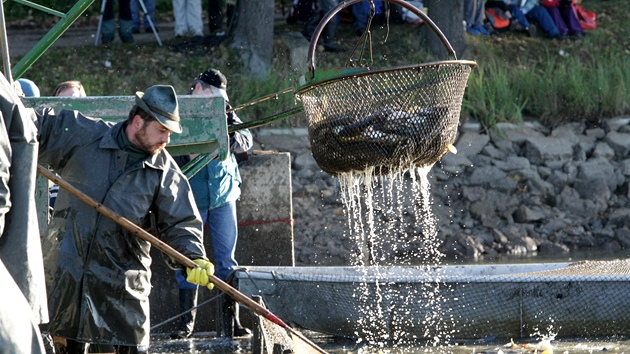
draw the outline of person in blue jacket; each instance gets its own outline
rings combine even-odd
[[[216,267],[216,276],[222,280],[226,281],[234,268],[238,266],[235,255],[238,233],[236,207],[236,202],[240,195],[241,178],[236,156],[246,155],[247,151],[252,147],[253,141],[252,136],[249,130],[245,129],[229,134],[230,153],[225,161],[214,159],[198,172],[189,180],[195,200],[204,224],[209,230],[211,236],[214,259]],[[227,79],[219,70],[209,69],[198,76],[193,82],[190,89],[190,95],[208,95],[224,97],[226,104],[226,111],[230,111],[229,99],[226,91],[227,85]],[[250,330],[241,326],[238,313],[238,305],[230,296],[223,296],[224,328],[228,336],[243,336],[252,334]],[[176,277],[179,288],[180,311],[185,312],[197,306],[197,286],[186,281],[184,274],[177,270]],[[170,335],[174,339],[182,339],[187,338],[193,333],[196,310],[183,315],[179,328]],[[227,125],[233,125],[243,123],[234,112],[228,112],[227,117]],[[195,155],[176,156],[177,163],[182,166],[189,162]]]

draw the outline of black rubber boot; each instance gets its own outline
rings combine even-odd
[[[234,316],[234,320],[233,333],[234,337],[248,337],[252,335],[252,331],[248,328],[242,326],[240,322],[240,316],[239,311],[240,305],[238,302],[234,302],[233,308]]]
[[[185,339],[191,336],[194,328],[194,324],[196,315],[196,309],[193,310],[181,316],[181,322],[178,330],[177,330],[170,334],[172,339]],[[197,289],[179,289],[180,310],[182,313],[191,309],[197,306]]]
[[[315,30],[323,16],[322,12],[317,12],[305,25],[301,32],[304,37],[309,41],[310,41],[313,34]]]
[[[239,304],[226,294],[223,294],[222,301],[222,313],[223,331],[222,335],[226,337],[238,337],[251,336],[252,334],[251,330],[242,326],[240,323],[240,315],[239,317],[240,308]]]

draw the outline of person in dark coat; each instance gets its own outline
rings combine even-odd
[[[157,85],[138,93],[127,120],[115,123],[87,117],[76,111],[62,110],[56,113],[50,109],[38,111],[27,109],[36,127],[39,144],[39,163],[52,167],[65,180],[93,199],[146,230],[157,224],[158,238],[195,262],[200,267],[187,270],[188,281],[212,288],[207,276],[214,273],[214,267],[207,259],[202,240],[202,223],[187,180],[165,148],[172,132],[181,133],[178,103],[173,86]],[[150,243],[141,239],[64,190],[60,189],[48,233],[42,244],[44,259],[50,319],[48,330],[51,334],[67,339],[67,353],[83,353],[87,350],[98,353],[135,353],[139,346],[147,347],[149,343],[149,295],[151,288],[151,270]],[[2,94],[2,103],[25,110],[18,98]],[[176,269],[184,268],[172,260],[171,265]]]
[[[36,130],[25,108],[20,104],[13,103],[20,102],[15,87],[10,84],[4,76],[0,75],[0,281],[2,287],[0,294],[0,351],[10,353],[44,353],[44,349],[38,325],[48,322],[48,315],[41,246],[35,206],[35,180],[37,147]]]

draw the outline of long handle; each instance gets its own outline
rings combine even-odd
[[[228,133],[233,133],[241,130],[259,127],[297,114],[303,112],[303,107],[295,107],[295,108],[261,119],[240,124],[230,125],[228,127]],[[215,153],[204,154],[200,154],[184,166],[182,167],[182,171],[189,180],[212,160],[218,156],[218,153],[214,152]]]
[[[303,112],[304,110],[302,106],[298,106],[270,116],[256,120],[238,124],[228,126],[228,133],[232,133],[240,130],[256,128],[262,126],[296,115]]]
[[[69,192],[77,198],[131,232],[154,246],[183,265],[189,268],[194,268],[198,267],[193,261],[135,224],[92,198],[81,191],[49,170],[38,164],[37,172]],[[253,311],[257,314],[282,327],[308,344],[320,353],[327,353],[314,343],[289,326],[274,314],[214,275],[210,275],[209,279],[216,287]]]

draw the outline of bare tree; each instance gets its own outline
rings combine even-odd
[[[463,22],[463,0],[425,0],[424,3],[428,10],[428,15],[441,31],[448,40],[453,48],[459,59],[466,47]],[[445,58],[447,54],[445,47],[437,36],[430,30],[430,29],[424,28],[424,39],[428,45],[430,52],[439,58]]]
[[[258,78],[264,78],[271,64],[273,52],[274,1],[274,0],[247,0],[238,2],[237,16],[232,47],[240,51],[242,60],[245,67],[249,70],[251,75]]]

